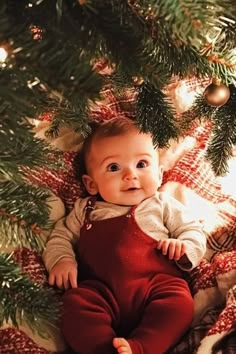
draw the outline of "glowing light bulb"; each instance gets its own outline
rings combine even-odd
[[[8,52],[4,49],[6,48],[0,47],[0,63],[4,63],[5,62],[8,55]]]

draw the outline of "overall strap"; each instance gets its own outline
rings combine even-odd
[[[90,218],[90,214],[94,209],[95,207],[96,197],[90,197],[87,201],[85,208],[85,219],[84,223],[87,230],[89,230],[92,226]]]

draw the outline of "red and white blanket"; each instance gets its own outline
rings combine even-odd
[[[212,172],[210,164],[205,158],[205,152],[210,133],[210,124],[198,125],[183,139],[177,143],[173,142],[168,150],[161,151],[161,161],[164,165],[165,170],[162,188],[187,205],[195,217],[200,218],[207,234],[208,247],[205,257],[200,264],[189,276],[189,282],[195,302],[195,314],[193,322],[188,332],[168,354],[213,354],[220,353],[231,354],[236,353],[236,191],[235,187],[236,167],[236,157],[229,161],[230,171],[229,175],[223,178],[216,178]],[[54,145],[64,151],[64,157],[67,167],[67,171],[38,171],[31,175],[31,182],[48,187],[59,199],[54,202],[52,210],[53,219],[61,217],[65,207],[68,213],[80,192],[80,187],[75,179],[73,169],[73,159],[81,144],[81,137],[67,129],[63,129],[57,138],[52,141]],[[59,331],[48,326],[49,338],[43,338],[23,323],[17,329],[10,323],[5,323],[0,329],[0,354],[22,354],[26,353],[35,354],[68,354],[67,349]],[[118,100],[113,97],[112,91],[108,90],[104,92],[104,101],[93,107],[92,111],[94,119],[109,119],[121,112],[132,118],[134,114],[131,108],[133,100],[132,93],[128,93]],[[36,282],[42,286],[47,286],[47,277],[40,255],[33,250],[22,248],[14,251],[15,259],[25,272]],[[181,90],[185,90],[184,95],[189,92],[190,104],[199,87],[198,83],[192,81],[187,83],[180,82],[169,88],[169,93],[180,112],[187,108],[178,96]],[[38,136],[42,136],[48,125],[48,121],[44,121],[36,128]]]

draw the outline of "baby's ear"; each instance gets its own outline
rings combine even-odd
[[[98,192],[97,186],[93,179],[88,175],[85,174],[82,176],[82,180],[85,187],[87,191],[90,195],[96,195]]]

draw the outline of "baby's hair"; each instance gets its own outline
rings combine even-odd
[[[92,145],[94,141],[108,137],[112,137],[124,134],[133,130],[139,130],[135,122],[135,121],[123,116],[117,116],[117,117],[107,121],[101,123],[93,122],[90,125],[91,131],[85,139],[80,150],[77,155],[74,162],[75,174],[76,177],[79,181],[83,190],[83,195],[88,195],[83,185],[82,178],[83,175],[88,173],[87,168],[87,163],[86,165],[88,155],[90,151]]]

